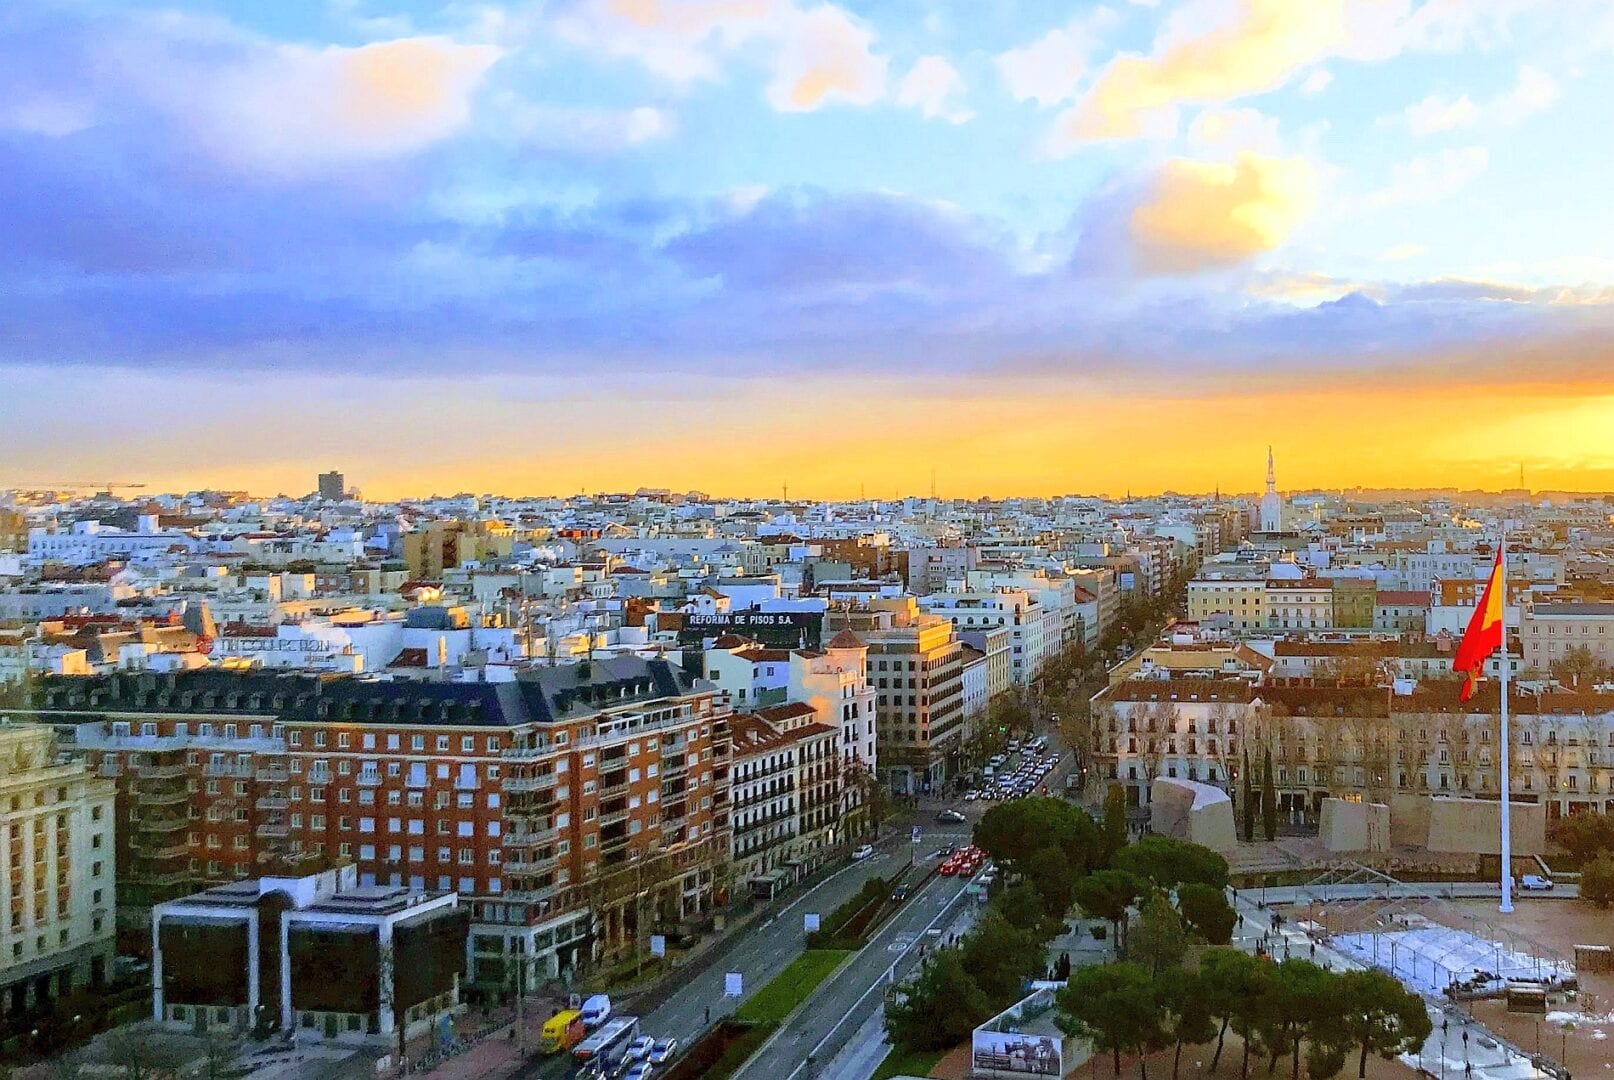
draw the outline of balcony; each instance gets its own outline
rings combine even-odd
[[[362,772],[355,778],[355,782],[358,786],[365,787],[373,787],[380,786],[384,780],[379,773],[368,773]]]
[[[182,830],[188,827],[189,823],[186,818],[179,816],[168,816],[143,817],[132,824],[137,835],[154,833],[163,834]]]
[[[256,781],[264,783],[284,783],[289,782],[290,776],[287,770],[281,767],[258,768],[254,774]]]
[[[599,815],[598,822],[601,827],[606,825],[626,820],[630,815],[631,811],[625,805],[623,808],[607,813],[602,813]]]
[[[135,792],[135,803],[140,806],[165,806],[181,804],[187,802],[190,794],[183,788],[174,789],[140,789]]]
[[[188,846],[182,842],[170,842],[157,847],[136,846],[135,853],[141,858],[153,861],[164,861],[177,858],[185,858],[188,853]]]
[[[289,799],[279,796],[261,796],[254,802],[257,810],[278,812],[287,810],[290,805]]]
[[[504,778],[503,787],[505,791],[513,793],[530,793],[554,787],[558,784],[558,775],[554,773],[545,773],[532,776],[513,776]]]
[[[123,771],[119,764],[115,761],[105,761],[97,767],[96,773],[99,777],[106,778],[116,778],[122,775]]]
[[[261,838],[280,839],[288,838],[291,832],[289,824],[285,822],[271,822],[258,825],[255,830],[255,835]]]
[[[204,776],[213,777],[228,777],[249,778],[254,774],[250,767],[231,763],[208,762],[203,767]]]
[[[598,789],[598,798],[603,801],[624,796],[628,793],[629,786],[626,782],[622,782]]]
[[[508,848],[528,848],[552,843],[558,839],[560,832],[559,826],[551,825],[543,826],[504,833],[501,845]]]
[[[184,780],[187,775],[187,768],[180,764],[163,764],[138,767],[136,774],[140,780]]]

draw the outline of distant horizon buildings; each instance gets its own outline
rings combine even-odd
[[[317,487],[319,498],[326,501],[342,501],[345,496],[345,476],[341,471],[332,470],[318,474]]]

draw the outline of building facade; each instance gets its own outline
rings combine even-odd
[[[90,771],[82,761],[61,760],[53,733],[36,725],[0,724],[0,855],[9,871],[2,891],[7,918],[0,925],[0,999],[8,1012],[21,1013],[82,988],[101,986],[111,980],[115,943],[114,793],[112,784]]]

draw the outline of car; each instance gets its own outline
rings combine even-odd
[[[679,1043],[677,1039],[672,1036],[656,1040],[647,1060],[652,1064],[657,1065],[664,1064],[671,1059],[678,1049]]]
[[[874,850],[872,846],[868,844],[863,844],[854,850],[852,854],[852,859],[860,861],[869,858],[874,854]]]
[[[892,902],[900,903],[908,898],[910,888],[906,885],[898,885],[893,890],[890,897]]]
[[[982,793],[977,789],[971,789],[966,791],[963,797],[965,802],[975,801],[979,799]]]
[[[1549,879],[1539,875],[1531,874],[1524,874],[1519,882],[1520,889],[1534,891],[1551,891],[1555,884]]]
[[[640,1061],[632,1065],[624,1075],[623,1080],[649,1080],[654,1070],[654,1066],[649,1061]]]
[[[940,824],[960,824],[964,823],[968,820],[964,814],[959,811],[951,809],[947,809],[939,812],[935,815],[935,821]]]
[[[959,868],[959,864],[950,859],[941,864],[938,868],[937,873],[943,876],[952,876],[958,873]]]
[[[637,1062],[647,1060],[655,1042],[653,1036],[638,1036],[628,1044],[625,1056],[626,1061]]]

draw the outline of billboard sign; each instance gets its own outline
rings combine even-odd
[[[705,638],[736,634],[754,639],[764,644],[784,648],[806,647],[818,648],[821,642],[823,613],[797,611],[775,612],[745,610],[719,613],[690,613],[685,616],[680,638],[686,644],[696,643]]]
[[[1012,1033],[977,1029],[972,1034],[972,1064],[976,1074],[1039,1076],[1059,1077],[1063,1075],[1061,1040],[1053,1035]]]

